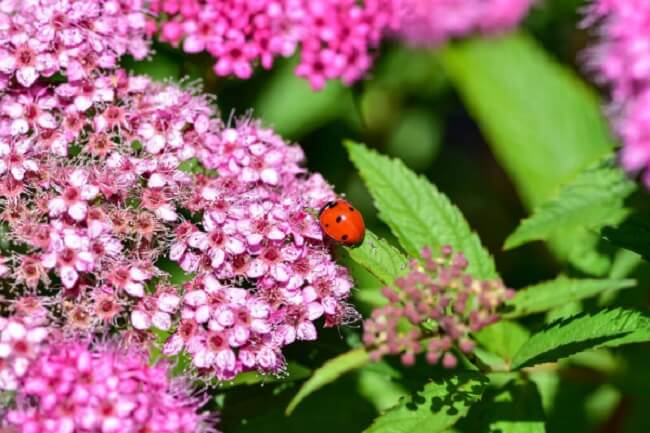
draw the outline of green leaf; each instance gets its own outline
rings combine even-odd
[[[506,303],[503,317],[514,318],[547,311],[566,304],[595,296],[606,291],[615,291],[635,286],[636,281],[632,279],[572,279],[562,276],[556,279],[538,284],[518,291],[513,299]]]
[[[467,418],[458,425],[461,431],[468,433],[478,432],[493,433],[546,433],[545,419],[540,396],[535,383],[517,380],[509,382],[502,390],[489,390],[484,396],[482,401],[471,410]]]
[[[379,411],[384,411],[396,405],[400,399],[408,395],[409,393],[404,385],[399,381],[400,373],[384,361],[375,363],[371,363],[365,366],[358,371],[357,382],[357,391]]]
[[[635,252],[641,255],[646,261],[650,261],[650,223],[647,217],[643,217],[639,215],[633,215],[616,227],[605,227],[601,232],[602,236],[611,243],[627,250]]]
[[[435,250],[444,245],[450,245],[456,250],[464,253],[470,264],[469,271],[479,278],[493,278],[497,276],[493,259],[481,243],[477,235],[472,231],[459,210],[448,199],[423,177],[417,175],[404,166],[401,161],[388,158],[360,144],[349,142],[346,145],[352,161],[358,169],[374,200],[381,219],[386,222],[408,254],[415,257],[419,256],[423,247],[428,246]]]
[[[636,187],[634,182],[628,179],[625,174],[620,168],[611,166],[607,164],[588,169],[580,174],[572,181],[563,187],[556,196],[548,200],[536,209],[530,217],[522,221],[518,228],[508,238],[505,243],[505,248],[510,249],[535,240],[547,240],[553,235],[567,232],[579,227],[591,229],[598,229],[610,223],[619,221],[624,213],[623,206],[623,200],[633,192]]]
[[[594,314],[582,314],[557,321],[549,325],[544,329],[534,334],[519,350],[513,360],[513,368],[521,368],[547,362],[551,362],[590,349],[619,346],[626,344],[650,341],[650,317],[639,312],[620,309],[604,310]]]
[[[498,38],[478,38],[450,46],[441,52],[443,65],[484,133],[497,157],[514,181],[525,203],[531,208],[543,202],[557,192],[559,186],[571,180],[579,171],[611,151],[613,145],[606,122],[601,113],[601,105],[597,97],[576,74],[553,59],[530,36],[520,33]]]
[[[483,329],[473,336],[479,344],[491,352],[500,356],[508,368],[513,358],[519,349],[530,337],[530,332],[520,324],[512,321],[502,320]]]
[[[354,370],[363,366],[369,362],[369,354],[363,349],[356,349],[338,356],[325,362],[320,368],[316,370],[309,380],[305,382],[298,392],[293,398],[287,407],[286,414],[290,415],[302,400],[317,390],[334,381],[344,374]]]
[[[379,238],[369,230],[367,230],[364,241],[360,246],[348,249],[348,253],[350,257],[383,283],[387,285],[393,284],[396,278],[403,275],[408,272],[409,268],[407,259],[400,251],[385,240]]]
[[[455,375],[437,378],[425,385],[423,389],[377,418],[373,423],[364,433],[436,433],[443,432],[452,427],[458,420],[466,415],[472,405],[479,401],[488,381],[486,377],[480,374],[472,372],[462,372]]]
[[[614,146],[596,94],[570,69],[561,65],[530,37],[521,32],[498,38],[478,38],[449,46],[440,52],[443,65],[487,139],[495,156],[510,176],[527,208],[531,210],[557,195],[561,186],[571,182],[579,172],[611,152]],[[596,275],[604,275],[611,264],[609,258],[597,250],[598,237],[581,227],[550,238],[550,247],[559,258],[570,262],[582,271]]]

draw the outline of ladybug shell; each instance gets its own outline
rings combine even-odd
[[[339,243],[349,246],[354,246],[359,244],[363,241],[365,234],[365,224],[361,213],[357,210],[347,201],[341,199],[327,203],[321,210],[319,216],[319,220],[321,228],[328,237]]]

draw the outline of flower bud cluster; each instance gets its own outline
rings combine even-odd
[[[470,335],[499,320],[498,307],[515,293],[506,288],[500,280],[478,281],[465,272],[469,264],[462,253],[453,253],[450,247],[444,246],[440,257],[434,258],[429,247],[422,250],[422,262],[412,260],[410,274],[395,280],[395,287],[386,287],[381,291],[389,303],[374,310],[370,318],[365,321],[363,341],[371,351],[371,357],[376,360],[387,355],[400,355],[405,366],[414,364],[417,354],[424,353],[428,362],[434,365],[440,361],[445,368],[454,368],[458,361],[452,349],[457,349],[465,353],[471,353],[476,345]]]

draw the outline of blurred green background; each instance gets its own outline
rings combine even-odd
[[[404,161],[411,169],[427,177],[459,207],[495,258],[499,270],[507,285],[517,288],[554,277],[562,271],[581,275],[581,265],[565,267],[544,243],[535,243],[505,252],[502,247],[505,239],[528,213],[531,203],[496,155],[448,76],[441,51],[412,50],[396,44],[385,45],[369,78],[349,89],[332,82],[321,93],[313,93],[306,82],[293,76],[295,59],[280,60],[271,71],[259,71],[250,82],[216,78],[211,69],[213,61],[207,55],[187,56],[167,46],[157,46],[153,61],[126,65],[132,70],[158,78],[201,80],[206,91],[216,95],[223,119],[251,114],[305,150],[309,169],[321,174],[363,212],[367,225],[380,236],[391,239],[390,231],[378,220],[371,199],[347,157],[342,141],[351,138]],[[407,371],[390,362],[376,364],[349,375],[313,394],[288,419],[283,412],[302,378],[325,361],[359,343],[359,328],[325,330],[318,344],[295,344],[287,352],[287,358],[293,362],[289,380],[227,389],[216,388],[214,404],[222,407],[224,432],[278,433],[307,432],[314,433],[352,433],[362,431],[381,410],[391,406],[407,391],[416,389],[436,372],[424,364]],[[561,364],[561,368],[537,371],[530,376],[539,386],[550,433],[604,432],[650,433],[650,420],[644,412],[650,402],[650,352],[646,346],[636,346],[614,352],[600,352]],[[584,49],[595,35],[579,29],[581,0],[546,0],[537,6],[522,27],[549,56],[589,82],[589,73],[584,66]],[[617,300],[618,304],[647,305],[647,269],[639,268],[636,272],[640,288],[624,292]],[[368,289],[377,288],[378,282],[360,269],[351,268],[358,282],[357,301],[363,313],[367,313]],[[461,431],[475,431],[460,424]],[[531,318],[532,324],[545,318]],[[532,95],[528,103],[537,104]],[[484,74],[479,68],[471,73]],[[522,89],[521,99],[528,97]]]

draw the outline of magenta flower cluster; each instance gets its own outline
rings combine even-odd
[[[296,70],[297,75],[308,80],[314,89],[321,89],[327,80],[338,79],[349,85],[363,77],[372,64],[372,50],[378,46],[384,33],[395,25],[397,0],[265,0],[261,1],[241,0],[152,0],[152,10],[163,15],[160,31],[160,39],[175,45],[182,44],[184,52],[195,53],[206,51],[217,59],[214,70],[218,76],[235,76],[241,79],[250,78],[257,63],[269,70],[277,57],[288,57],[300,49],[300,62]]]
[[[284,370],[283,348],[295,341],[317,339],[317,322],[332,327],[357,318],[357,313],[346,302],[353,282],[345,269],[335,263],[316,219],[317,209],[336,196],[321,176],[306,173],[302,151],[248,117],[225,125],[209,97],[201,94],[195,86],[161,83],[117,69],[118,56],[129,53],[139,58],[148,55],[147,23],[139,1],[12,0],[0,2],[0,21],[3,85],[0,89],[0,217],[11,245],[0,260],[0,276],[10,288],[6,302],[13,317],[0,322],[0,387],[16,391],[17,405],[10,415],[11,424],[26,432],[104,431],[109,432],[198,431],[197,405],[167,397],[166,367],[149,369],[141,355],[121,354],[111,346],[91,347],[78,338],[115,333],[126,347],[150,348],[162,334],[168,336],[161,345],[165,355],[173,356],[183,350],[191,356],[193,372],[224,381],[250,369],[273,374]],[[181,286],[172,284],[166,269],[174,263],[187,282]]]
[[[421,262],[414,259],[411,263],[411,273],[395,280],[395,287],[385,287],[382,292],[388,302],[385,306],[375,309],[370,318],[365,321],[363,340],[375,361],[386,355],[401,355],[401,361],[406,365],[413,365],[418,354],[425,353],[427,362],[434,364],[441,362],[445,368],[454,368],[458,361],[452,350],[457,349],[464,353],[471,353],[476,345],[470,335],[499,320],[498,309],[501,304],[514,295],[514,291],[506,288],[500,280],[476,280],[466,273],[468,262],[461,253],[454,254],[449,246],[444,246],[439,258],[434,258],[430,248],[423,249]]]
[[[208,414],[198,412],[203,400],[191,394],[188,387],[182,379],[170,379],[168,363],[162,362],[149,367],[147,354],[133,350],[120,349],[110,342],[94,346],[82,341],[71,341],[60,339],[43,344],[40,350],[26,366],[15,395],[16,405],[5,414],[3,425],[16,433],[61,433],[86,432],[119,433],[191,433],[213,431],[207,424]],[[24,338],[34,344],[34,339],[27,333]],[[13,334],[20,332],[15,328]]]
[[[112,69],[116,67],[118,59],[127,53],[138,59],[144,59],[150,51],[146,37],[147,18],[143,8],[143,0],[124,1],[114,0],[4,0],[0,8],[0,89],[14,79],[23,86],[29,87],[40,77],[50,77],[58,73],[66,75],[70,81],[79,81],[91,77],[95,70],[103,68]]]
[[[284,366],[280,348],[295,341],[316,339],[314,321],[323,317],[326,325],[335,325],[348,319],[352,311],[345,303],[352,283],[345,270],[334,263],[312,211],[334,197],[332,191],[319,175],[309,177],[299,165],[303,157],[300,148],[287,145],[279,136],[247,119],[232,127],[224,127],[207,99],[172,85],[157,84],[144,77],[130,77],[120,71],[90,81],[49,86],[37,84],[20,93],[8,93],[0,98],[0,194],[6,205],[0,218],[9,226],[11,239],[28,251],[11,256],[10,272],[19,290],[54,290],[57,300],[75,300],[67,327],[98,329],[115,322],[119,316],[127,313],[136,329],[145,330],[152,326],[174,333],[165,350],[171,354],[185,347],[194,357],[196,368],[212,369],[220,379],[231,378],[239,372],[256,368],[276,372]],[[165,256],[177,262],[185,272],[196,275],[182,293],[170,286],[156,262]]]
[[[515,27],[527,14],[535,0],[401,0],[399,12],[400,20],[398,35],[412,44],[430,46],[444,42],[449,39],[466,36],[472,33],[480,33],[487,34],[504,31]]]
[[[289,57],[299,50],[301,58],[295,74],[310,81],[313,90],[321,89],[328,80],[339,79],[349,86],[366,75],[373,63],[373,51],[378,48],[383,38],[391,36],[419,45],[435,45],[451,38],[465,36],[473,32],[490,33],[507,30],[517,25],[526,15],[534,0],[257,0],[152,0],[151,10],[159,16],[159,38],[190,53],[207,52],[216,59],[214,70],[218,76],[234,76],[241,79],[251,78],[256,64],[270,70],[276,57]]]
[[[599,23],[601,38],[597,46],[592,48],[590,59],[598,74],[600,79],[610,86],[612,91],[612,112],[616,129],[624,144],[622,151],[622,165],[630,172],[643,172],[643,182],[650,188],[650,24],[650,3],[643,0],[596,0],[589,8],[585,23],[589,25]]]

